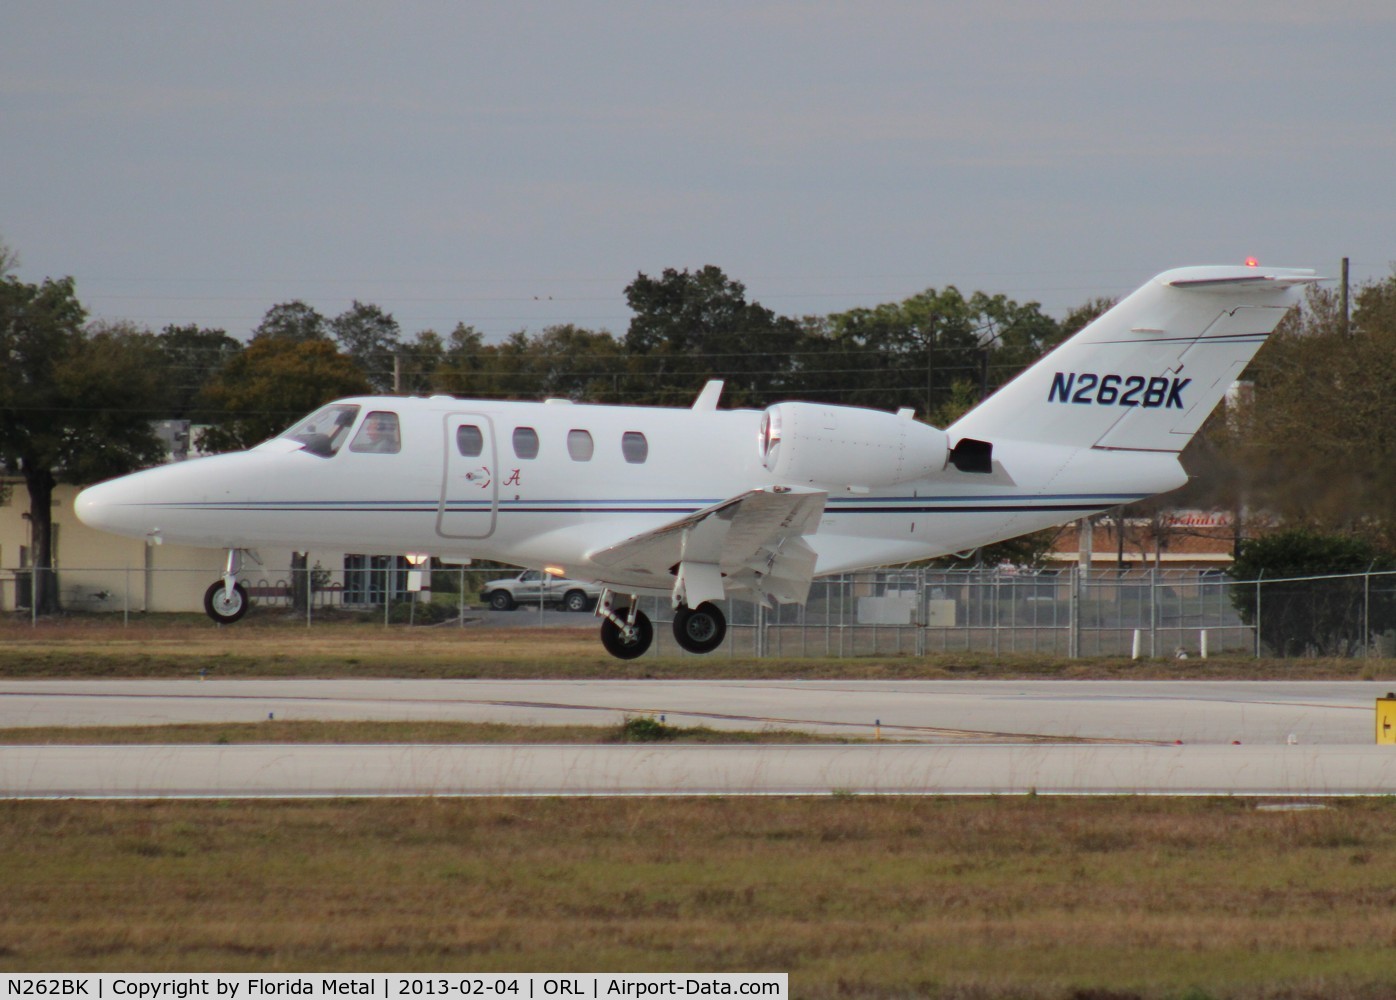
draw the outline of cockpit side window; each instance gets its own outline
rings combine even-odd
[[[350,446],[350,452],[389,454],[395,454],[402,450],[398,414],[390,411],[371,411],[366,416],[363,423]]]
[[[346,439],[349,427],[354,423],[360,410],[357,404],[332,404],[317,411],[282,433],[279,437],[292,440],[301,444],[303,450],[315,455],[328,458],[335,455]]]

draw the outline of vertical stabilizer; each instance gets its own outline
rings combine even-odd
[[[1302,286],[1320,280],[1309,270],[1219,266],[1181,268],[1156,276],[947,429],[951,443],[967,438],[990,442],[1009,440],[1058,445],[1177,453],[1182,450],[1298,297]]]

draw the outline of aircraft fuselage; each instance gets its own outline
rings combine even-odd
[[[181,544],[222,548],[348,546],[363,552],[406,552],[497,560],[533,567],[559,567],[567,576],[645,592],[668,593],[666,581],[609,578],[587,553],[751,490],[774,485],[759,448],[763,412],[465,400],[450,398],[359,397],[340,404],[359,408],[345,438],[379,412],[395,414],[401,427],[398,451],[383,453],[339,448],[331,455],[320,454],[282,436],[249,450],[153,469],[84,491],[77,506],[84,521],[107,530]],[[930,557],[1017,535],[1173,488],[1184,480],[1173,454],[1096,455],[1074,449],[1003,442],[995,452],[993,473],[962,473],[950,466],[920,480],[879,488],[835,481],[808,484],[830,493],[816,533],[810,536],[819,575]],[[458,439],[461,427],[479,429],[466,448],[479,454],[462,454]]]

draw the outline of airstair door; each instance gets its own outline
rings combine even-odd
[[[494,426],[488,414],[464,412],[448,414],[445,419],[445,451],[443,480],[437,527],[438,534],[447,538],[487,538],[494,532],[498,513],[499,493]]]

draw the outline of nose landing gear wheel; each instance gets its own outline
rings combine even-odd
[[[641,611],[637,611],[634,623],[629,632],[608,618],[602,620],[600,631],[603,647],[614,657],[627,660],[639,657],[650,647],[653,639],[653,628],[647,616]],[[617,610],[617,616],[624,618],[628,617],[628,610]]]
[[[694,610],[681,605],[676,611],[673,626],[674,638],[682,648],[690,652],[702,654],[711,652],[719,647],[724,640],[727,628],[724,613],[711,602],[704,602]]]
[[[220,580],[211,585],[204,594],[204,609],[212,620],[221,624],[231,624],[240,620],[247,612],[249,604],[246,590],[242,583],[236,583],[231,594],[226,593],[224,583]]]

